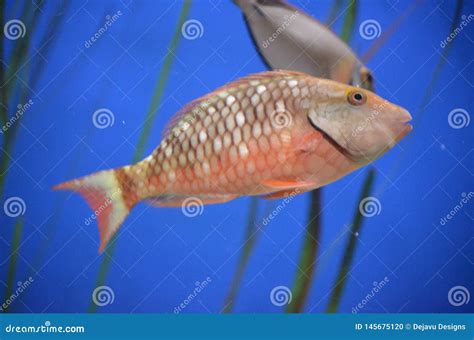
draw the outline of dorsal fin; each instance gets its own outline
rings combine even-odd
[[[281,77],[298,77],[309,76],[306,74],[301,72],[282,70],[275,70],[273,71],[269,71],[252,74],[228,83],[207,94],[196,99],[187,104],[174,115],[166,125],[162,135],[164,139],[167,138],[175,126],[179,124],[182,119],[196,108],[202,106],[202,110],[206,110],[206,101],[224,91],[228,91],[229,89],[238,87],[241,85],[250,83],[252,81],[259,81]]]

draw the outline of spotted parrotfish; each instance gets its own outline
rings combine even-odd
[[[267,198],[280,198],[295,192],[299,194],[331,183],[378,158],[404,137],[413,128],[407,123],[412,119],[407,110],[390,102],[367,90],[326,79],[318,78],[303,73],[287,71],[270,71],[247,76],[232,82],[189,103],[176,114],[167,127],[162,141],[149,156],[135,164],[95,173],[57,185],[54,189],[64,189],[79,192],[94,211],[98,221],[101,252],[137,202],[145,201],[158,207],[179,207],[189,198],[196,198],[203,204],[222,203],[244,196],[258,195]]]

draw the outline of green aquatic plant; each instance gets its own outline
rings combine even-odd
[[[255,246],[257,240],[261,233],[263,226],[262,220],[258,220],[258,202],[259,198],[255,197],[251,197],[250,207],[247,219],[246,231],[244,238],[244,242],[233,278],[231,284],[228,295],[227,295],[222,312],[225,313],[230,313],[233,308],[237,294],[239,289],[247,266],[252,252]],[[266,201],[266,208],[264,214],[267,217],[271,212],[274,205]]]
[[[321,224],[321,202],[322,190],[316,189],[311,192],[310,206],[308,218],[309,221],[306,227],[306,236],[301,253],[294,284],[292,288],[292,301],[288,306],[286,311],[290,313],[295,313],[303,311],[304,307],[311,285],[312,280],[314,276],[316,256],[318,251],[318,247],[320,242]]]
[[[433,97],[433,91],[436,85],[441,74],[442,69],[446,63],[448,55],[452,47],[452,43],[448,43],[443,49],[431,77],[421,103],[419,110],[418,119],[421,120],[425,111],[426,107],[431,101],[430,99]],[[464,0],[457,0],[455,9],[449,33],[454,32],[460,23]]]
[[[135,162],[141,159],[144,153],[146,142],[148,141],[156,114],[167,82],[178,44],[181,39],[181,29],[189,13],[191,5],[191,0],[185,0],[182,6],[177,23],[162,66],[153,94],[151,102],[137,146],[136,150],[131,161]],[[105,283],[118,237],[116,233],[110,240],[104,252],[103,259],[101,263],[96,281],[96,286],[101,286]],[[92,300],[87,311],[93,313],[97,310],[97,305]]]
[[[349,3],[346,10],[344,18],[342,30],[340,34],[340,38],[345,42],[348,44],[352,38],[354,30],[354,28],[357,16],[357,0],[349,0]]]
[[[331,8],[330,13],[327,20],[326,21],[326,26],[330,27],[334,24],[337,19],[337,18],[341,12],[342,6],[343,5],[345,0],[334,0]]]
[[[15,281],[16,267],[19,249],[21,244],[21,239],[23,228],[24,223],[23,222],[23,218],[19,217],[16,221],[13,231],[13,236],[11,244],[10,260],[9,263],[7,275],[6,282],[5,292],[3,301],[5,301],[12,295]],[[9,307],[11,306],[7,306],[2,312],[7,312]]]
[[[326,312],[331,313],[337,312],[337,311],[348,276],[349,272],[355,252],[363,221],[363,216],[358,205],[357,204],[354,214],[353,220],[350,227],[350,231],[349,240],[345,249],[342,261],[337,275],[336,282],[329,300]],[[375,168],[370,168],[365,179],[358,201],[361,202],[366,197],[370,196],[375,176]]]
[[[11,53],[6,59],[8,67],[6,71],[4,64],[0,65],[0,78],[2,85],[0,91],[0,95],[3,105],[0,105],[0,117],[1,121],[4,126],[8,121],[8,110],[12,103],[13,95],[21,104],[26,103],[27,99],[32,93],[31,89],[35,88],[37,80],[44,69],[45,58],[37,58],[34,62],[29,53],[43,4],[40,3],[35,6],[25,1],[21,10],[20,19],[28,29],[25,33],[25,37],[15,40]],[[9,166],[13,144],[17,136],[21,120],[24,115],[16,117],[15,123],[2,132],[3,140],[2,154],[0,156],[0,197],[3,197],[5,183],[9,170]],[[47,56],[49,48],[53,45],[54,39],[52,39],[53,34],[62,19],[62,16],[54,16],[50,23],[46,32],[44,32],[40,38],[40,46],[47,46],[43,52],[43,56]],[[6,287],[7,294],[13,290],[14,276],[16,272],[18,247],[14,247],[10,255],[10,259],[8,276]],[[21,239],[21,231],[23,228],[23,220],[17,221],[14,227],[12,244],[19,246]],[[2,28],[5,24],[5,4],[1,0],[0,5],[1,17],[0,22]],[[3,38],[0,44],[0,55],[3,60],[4,56],[5,49],[4,44],[7,40]],[[22,82],[17,81],[18,77],[29,80],[27,86]],[[60,4],[59,8],[65,8],[66,4]],[[14,305],[9,305],[10,310]]]
[[[256,241],[259,231],[257,224],[258,198],[252,196],[248,213],[246,231],[244,239],[244,245],[240,255],[234,276],[232,280],[229,292],[225,300],[223,311],[225,313],[229,313],[232,311],[237,294],[248,262]]]

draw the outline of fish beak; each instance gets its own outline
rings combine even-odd
[[[396,115],[396,121],[398,122],[397,127],[392,131],[395,132],[395,138],[396,142],[398,142],[405,137],[408,133],[412,131],[413,127],[409,122],[413,119],[410,113],[405,109],[400,107]]]

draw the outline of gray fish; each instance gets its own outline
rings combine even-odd
[[[293,6],[282,0],[233,0],[242,10],[249,31],[260,54],[270,69],[286,69],[303,72],[315,76],[334,80],[344,83],[371,89],[373,80],[369,69],[365,67],[348,45],[326,26],[300,9]]]

